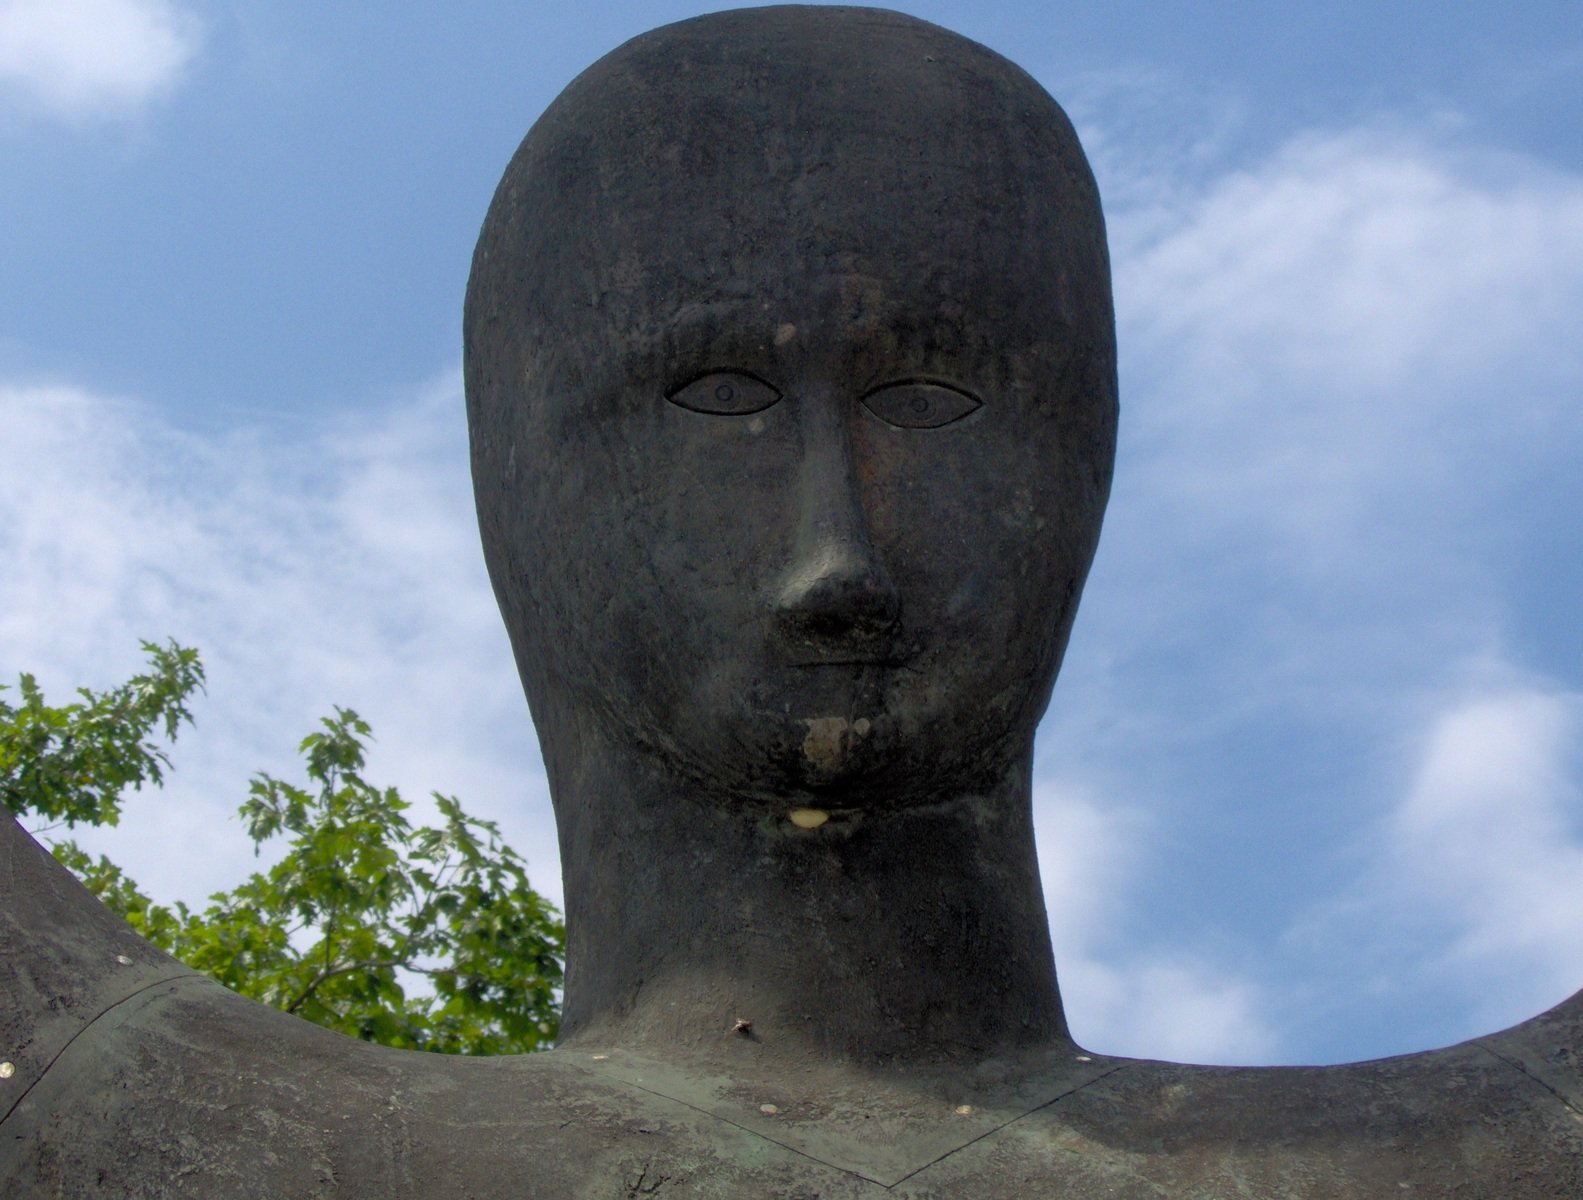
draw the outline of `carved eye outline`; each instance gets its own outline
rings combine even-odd
[[[982,400],[958,387],[935,380],[925,379],[908,379],[885,384],[871,390],[862,397],[861,403],[872,415],[892,427],[911,430],[938,429],[962,420],[982,407]]]
[[[744,416],[763,411],[778,402],[783,397],[776,388],[752,373],[739,370],[714,370],[695,377],[667,392],[665,397],[669,402],[687,410],[707,415]]]

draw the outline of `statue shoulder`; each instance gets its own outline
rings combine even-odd
[[[1338,1198],[1465,1191],[1521,1200],[1583,1194],[1583,994],[1516,1028],[1431,1053],[1325,1068],[1212,1068],[1078,1055],[1030,1067],[982,1103],[947,1095],[932,1126],[914,1096],[838,1097],[822,1087],[799,1099],[787,1081],[762,1094],[724,1081],[714,1088],[659,1066],[588,1051],[487,1059],[416,1054],[361,1043],[239,997],[154,950],[99,904],[7,817],[0,821],[0,1063],[0,1196],[100,1196],[113,1175],[118,1192],[153,1197],[549,1197],[819,1195],[827,1200],[1111,1194],[1205,1197],[1237,1193]]]
[[[812,1185],[821,1196],[857,1200],[883,1191],[617,1077],[578,1056],[558,1052],[499,1058],[465,1058],[394,1050],[350,1039],[236,995],[146,946],[12,823],[7,822],[0,853],[0,1060],[12,1064],[0,1083],[0,1195],[10,1198],[128,1195],[228,1200],[326,1196],[349,1197],[607,1198],[659,1192],[726,1196],[786,1194],[786,1186]]]
[[[1552,1094],[1557,1102],[1566,1106],[1583,1124],[1583,991],[1579,991],[1545,1013],[1500,1032],[1476,1039],[1467,1045],[1478,1047]]]
[[[1348,1200],[1399,1195],[1499,1195],[1505,1200],[1540,1200],[1583,1195],[1583,1112],[1578,1108],[1576,1063],[1577,998],[1549,1014],[1499,1035],[1429,1052],[1330,1067],[1229,1068],[1129,1061],[912,1180],[942,1196],[998,1196],[994,1180],[1015,1177],[1039,1183],[1017,1195],[1115,1194],[1204,1198],[1237,1194]]]
[[[153,948],[88,892],[4,810],[0,808],[0,1063],[0,1120],[30,1090],[71,1043],[103,1015],[150,987],[195,974],[191,969]]]

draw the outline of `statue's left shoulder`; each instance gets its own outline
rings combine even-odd
[[[1552,1093],[1557,1103],[1571,1111],[1579,1122],[1583,1124],[1583,990],[1543,1014],[1498,1033],[1476,1039],[1470,1044],[1481,1048]]]
[[[1579,1112],[1576,1064],[1576,1004],[1497,1036],[1421,1054],[1332,1067],[1226,1068],[1132,1061],[922,1172],[897,1192],[918,1196],[1026,1197],[1071,1195],[1166,1196],[1179,1200],[1244,1195],[1343,1200],[1412,1195],[1500,1197],[1504,1200],[1542,1200],[1583,1195],[1583,1112]]]

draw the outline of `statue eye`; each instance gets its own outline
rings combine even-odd
[[[886,385],[872,391],[862,398],[862,403],[871,413],[892,426],[913,429],[933,429],[958,421],[981,407],[982,402],[968,393],[947,385],[922,381],[910,381]]]
[[[766,382],[746,373],[734,371],[719,371],[701,376],[668,392],[665,398],[680,407],[700,413],[735,416],[755,413],[774,405],[782,395]]]

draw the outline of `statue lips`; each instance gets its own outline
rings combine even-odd
[[[852,642],[812,645],[805,641],[801,644],[786,648],[781,660],[787,665],[795,667],[843,667],[905,668],[912,657],[911,653],[903,651],[895,637],[886,637],[881,644],[865,644]]]
[[[912,656],[900,639],[897,623],[893,622],[878,634],[852,629],[816,633],[801,629],[791,630],[782,625],[772,636],[772,642],[780,652],[775,656],[786,665],[797,667],[904,667]]]
[[[882,644],[870,645],[848,643],[811,646],[806,643],[786,649],[780,661],[806,678],[820,679],[826,677],[846,676],[858,687],[882,692],[884,678],[892,672],[917,670],[911,663],[914,647],[904,650],[895,637],[886,637]]]
[[[837,667],[879,668],[906,668],[908,660],[888,655],[869,657],[844,656],[837,654],[829,657],[815,655],[807,657],[789,659],[787,665],[802,668]]]

